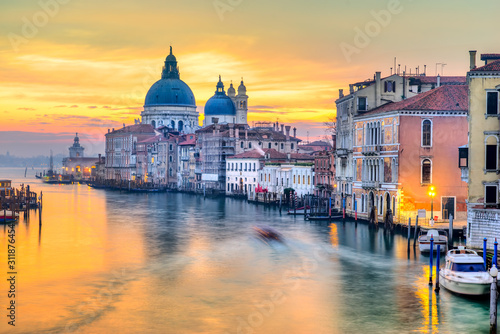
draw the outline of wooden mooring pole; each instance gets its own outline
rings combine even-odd
[[[407,247],[407,251],[410,252],[410,248],[411,234],[411,216],[408,220],[408,238]]]
[[[416,217],[415,229],[414,236],[413,248],[417,247],[416,246],[416,244],[418,237],[418,214]]]
[[[490,274],[493,278],[493,281],[491,285],[490,294],[490,334],[496,334],[497,332],[497,303],[498,299],[497,284],[497,280],[498,270],[496,266],[496,264],[493,264],[491,269],[490,270]]]

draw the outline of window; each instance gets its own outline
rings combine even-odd
[[[498,199],[497,194],[498,196],[498,189],[496,185],[485,185],[485,204],[488,205],[497,204]]]
[[[244,171],[247,171],[247,163],[245,163],[245,167]]]
[[[487,92],[487,114],[498,114],[498,92],[494,91],[496,92]]]
[[[241,142],[240,145],[241,148],[243,148],[243,142]]]
[[[249,148],[252,148],[252,144],[253,143],[249,142]]]
[[[284,147],[284,144],[282,142],[281,144],[281,148],[283,151]]]
[[[430,120],[427,119],[422,122],[422,146],[432,146],[431,143],[431,125],[432,125]]]
[[[385,81],[384,84],[384,92],[396,92],[396,85],[395,81]]]
[[[497,145],[486,145],[486,170],[496,170],[497,168]]]
[[[257,170],[256,169],[256,165],[257,164],[253,163],[253,171]]]
[[[495,136],[488,136],[485,140],[485,169],[488,170],[497,170],[498,166],[498,138]]]
[[[303,174],[302,179],[302,183],[305,184],[305,177]]]
[[[292,142],[291,144],[291,148],[293,151],[294,147],[294,144]]]
[[[239,169],[241,172],[243,168],[242,167],[242,163],[240,163]]]
[[[310,182],[310,176],[308,176],[308,185],[312,184]]]
[[[367,98],[365,97],[358,97],[358,111],[366,111],[367,109]]]
[[[268,146],[269,150],[271,147],[271,143],[269,143]]]
[[[295,185],[296,181],[296,177],[294,174],[293,178],[293,182]]]
[[[428,159],[424,159],[422,162],[422,183],[431,183],[431,161]]]

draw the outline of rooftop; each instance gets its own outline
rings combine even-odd
[[[415,96],[399,102],[389,103],[362,114],[365,115],[370,115],[384,112],[395,111],[413,110],[416,111],[468,111],[468,85],[444,85],[424,93],[419,94]]]
[[[500,60],[497,60],[486,65],[472,69],[471,72],[496,72],[500,71]]]

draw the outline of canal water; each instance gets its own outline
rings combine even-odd
[[[23,169],[1,168],[0,178],[13,179],[16,186],[21,183],[30,184],[33,191],[43,191],[43,219],[41,228],[38,223],[38,213],[33,212],[28,222],[22,218],[16,227],[16,328],[7,325],[7,228],[0,225],[0,263],[3,267],[0,288],[2,314],[0,328],[1,333],[285,333],[487,333],[489,329],[489,300],[473,300],[460,297],[443,290],[437,296],[428,284],[429,259],[412,250],[408,256],[406,238],[400,235],[390,235],[353,222],[305,222],[302,217],[282,215],[275,209],[226,198],[212,199],[181,193],[133,194],[92,189],[85,185],[47,185],[34,178],[35,170],[29,170],[25,179]],[[253,226],[271,226],[282,234],[284,242],[265,243],[255,236]]]

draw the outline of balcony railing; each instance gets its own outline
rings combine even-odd
[[[362,181],[362,188],[367,189],[378,189],[379,187],[379,181]]]
[[[381,150],[381,149],[380,145],[366,145],[362,146],[362,154],[367,155],[379,155]]]

